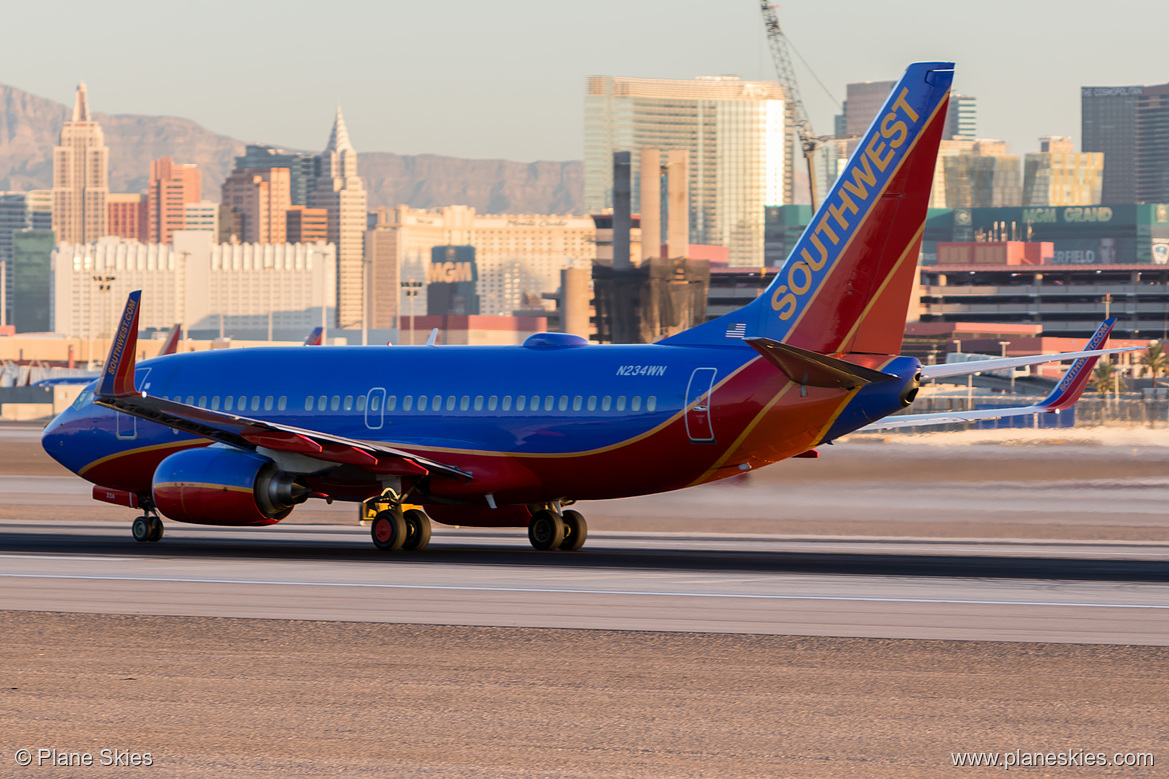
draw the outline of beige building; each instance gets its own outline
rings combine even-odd
[[[284,243],[286,239],[286,215],[291,206],[290,171],[283,167],[262,170],[244,169],[234,171],[222,184],[221,204],[231,208],[239,221],[238,239],[245,243]]]
[[[1022,202],[1022,181],[1019,155],[1009,155],[1006,143],[1000,140],[982,139],[973,142],[968,152],[952,153],[968,141],[944,141],[937,164],[943,166],[945,203],[943,207],[954,208],[1001,207],[1019,207]]]
[[[377,227],[371,233],[381,231],[378,241],[388,241],[387,232],[394,235],[393,242],[377,253],[386,263],[391,253],[396,260],[401,278],[427,282],[432,247],[446,245],[471,245],[475,247],[481,314],[485,316],[509,315],[523,307],[525,293],[537,297],[559,289],[561,268],[590,267],[596,252],[596,228],[591,217],[523,214],[478,215],[472,207],[453,206],[424,210],[399,206],[379,209]],[[425,313],[426,292],[424,288],[416,302],[416,314]]]
[[[1101,201],[1104,159],[1104,153],[1076,153],[1071,138],[1064,136],[1046,136],[1040,138],[1040,152],[1026,154],[1024,160],[1023,207],[1070,206],[1099,205]]]
[[[85,83],[81,83],[77,88],[71,120],[64,122],[60,136],[60,144],[53,150],[52,228],[59,242],[93,242],[107,234],[108,152],[100,125],[90,117]]]
[[[336,303],[337,325],[343,328],[361,327],[363,312],[362,302],[364,251],[364,238],[367,226],[367,195],[357,171],[357,154],[350,141],[340,108],[338,109],[327,146],[320,156],[320,175],[309,197],[309,205],[327,211],[327,239],[337,247],[337,299]]]
[[[57,244],[52,261],[51,319],[54,332],[65,336],[106,339],[130,291],[142,289],[141,328],[168,328],[175,323],[183,323],[185,329],[221,331],[226,335],[261,334],[267,329],[269,312],[276,332],[306,334],[314,327],[331,320],[335,296],[335,252],[331,244],[217,244],[209,231],[177,231],[172,244],[149,244],[110,238],[91,243]]]

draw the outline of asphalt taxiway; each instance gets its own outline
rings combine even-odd
[[[857,637],[961,639],[1169,645],[1169,543],[959,541],[904,539],[792,538],[715,534],[595,533],[578,553],[539,553],[529,548],[521,532],[436,528],[431,548],[422,553],[383,555],[371,547],[366,530],[356,526],[308,525],[245,529],[220,529],[169,524],[162,543],[142,545],[129,540],[125,526],[106,522],[37,522],[0,521],[0,603],[17,610],[496,626],[556,627]]]

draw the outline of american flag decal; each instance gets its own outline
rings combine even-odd
[[[741,339],[745,337],[745,323],[734,323],[729,326],[726,332],[726,338],[736,338]]]

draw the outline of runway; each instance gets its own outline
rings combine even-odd
[[[0,522],[0,599],[7,609],[95,613],[246,617],[485,626],[517,626],[854,637],[959,639],[1169,645],[1169,543],[959,541],[921,539],[792,538],[722,534],[596,533],[579,553],[536,553],[521,532],[436,528],[431,548],[421,554],[382,555],[371,548],[366,531],[356,526],[298,525],[251,529],[219,529],[167,523],[166,539],[152,546],[133,543],[124,525],[105,522]]]

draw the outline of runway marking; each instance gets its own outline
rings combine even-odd
[[[393,584],[381,583],[329,582],[298,582],[294,581],[132,577],[0,573],[0,578],[135,582],[140,583],[176,583],[320,587],[512,593],[523,594],[569,594],[765,600],[787,600],[954,605],[1021,606],[1169,610],[1169,604],[1120,604],[1064,602],[897,598],[845,596],[704,593],[539,588]]]

